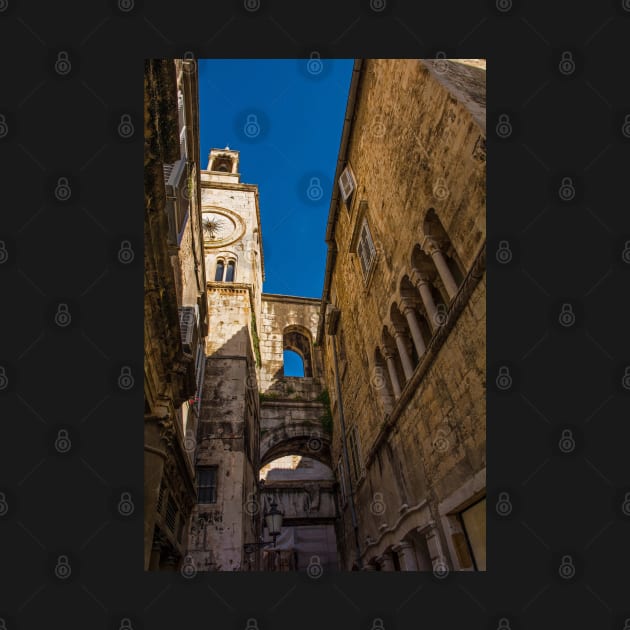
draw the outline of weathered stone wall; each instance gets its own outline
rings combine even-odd
[[[401,382],[403,402],[393,399],[388,372],[375,364],[375,349],[383,349],[383,326],[390,331],[407,323],[395,320],[392,312],[400,308],[405,284],[413,275],[412,252],[426,244],[428,210],[433,209],[450,240],[449,252],[467,276],[485,243],[485,135],[470,104],[481,105],[482,99],[474,96],[479,88],[477,68],[467,84],[467,70],[456,74],[459,92],[451,92],[418,60],[365,60],[349,142],[348,160],[358,184],[349,212],[344,204],[339,209],[334,236],[338,252],[331,282],[330,301],[340,309],[340,370],[345,420],[349,432],[357,428],[363,470],[355,481],[362,563],[396,553],[394,544],[416,538],[418,527],[424,532],[414,551],[417,564],[430,567],[439,561],[458,569],[466,567],[467,558],[453,557],[440,506],[472,478],[485,470],[485,275],[467,298],[462,312],[455,315],[438,273],[431,278],[444,316],[449,313],[451,330],[443,341],[433,344],[430,362],[415,364],[416,378],[406,379],[397,357],[396,373]],[[367,284],[351,244],[360,216],[366,217],[377,252],[375,267]],[[333,464],[341,460],[338,404],[335,393],[331,336],[323,335],[325,374],[334,408]],[[351,568],[355,549],[347,504],[339,534],[345,568]],[[412,301],[417,318],[429,319],[416,293]],[[408,326],[401,338],[410,355],[412,342]],[[428,326],[423,332],[427,346],[436,332]],[[463,102],[466,92],[471,102]]]
[[[313,391],[321,387],[319,380],[321,376],[321,364],[320,349],[313,345],[317,332],[319,317],[320,301],[315,299],[262,294],[262,310],[258,327],[262,364],[260,372],[260,391],[264,393],[271,391],[281,392],[289,382],[291,387],[297,386],[294,380],[284,383],[283,356],[284,347],[283,340],[283,334],[288,328],[292,327],[307,336],[311,350],[313,366],[313,378],[309,379],[312,384]]]

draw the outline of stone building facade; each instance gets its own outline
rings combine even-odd
[[[339,485],[340,511],[337,533],[342,568],[372,570],[485,570],[485,435],[485,62],[481,60],[364,60],[355,63],[336,173],[339,186],[333,192],[326,235],[328,254],[320,322],[316,339],[323,349],[324,371],[331,395],[333,419],[332,458]]]
[[[194,62],[149,62],[145,78],[146,177],[145,320],[145,568],[208,571],[263,570],[484,570],[485,561],[485,63],[481,60],[357,60],[354,66],[325,238],[328,248],[322,300],[263,293],[264,265],[258,187],[241,181],[238,150],[211,149],[206,170],[200,170],[191,156],[199,155]],[[170,214],[174,166],[185,150],[189,189],[187,215]],[[272,546],[263,518],[273,501],[284,513],[283,531]],[[283,351],[292,350],[303,359],[304,377],[284,375]],[[171,530],[165,511],[171,496],[183,527]],[[184,92],[184,119],[177,111],[177,90]],[[182,128],[187,145],[175,146]]]
[[[199,179],[199,124],[197,75],[194,61],[146,61],[144,82],[145,188],[144,280],[144,563],[145,570],[178,570],[185,560],[189,522],[196,499],[194,461],[194,438],[196,434],[199,410],[198,396],[201,388],[204,362],[204,340],[207,333],[207,309]]]

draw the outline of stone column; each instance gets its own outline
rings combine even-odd
[[[419,570],[413,545],[407,541],[402,541],[392,549],[398,554],[401,566],[403,566],[405,571],[417,571]]]
[[[410,300],[404,298],[401,302],[403,314],[405,315],[407,322],[409,326],[418,357],[422,356],[426,350],[426,346],[424,342],[414,307]]]
[[[406,379],[409,380],[413,374],[414,369],[403,337],[403,332],[399,330],[394,330],[394,336],[395,340],[401,360]]]
[[[429,529],[424,531],[424,532],[431,561],[434,569],[441,563],[447,563],[446,555],[443,552],[438,532],[435,526],[433,526]]]
[[[415,268],[413,274],[415,283],[418,290],[427,314],[427,315],[432,331],[438,327],[436,317],[438,311],[431,290],[429,280],[426,275],[421,273]]]
[[[399,397],[401,393],[401,389],[397,373],[393,355],[388,349],[384,349],[384,352],[387,364],[388,371],[392,385],[393,390],[395,398]]]
[[[395,571],[395,567],[390,553],[387,552],[380,556],[375,559],[379,565],[381,571]]]
[[[426,240],[426,248],[433,259],[434,263],[449,296],[452,299],[457,292],[458,288],[454,278],[449,268],[443,253],[434,239],[428,237]]]

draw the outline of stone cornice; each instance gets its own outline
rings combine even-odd
[[[425,499],[416,505],[409,508],[401,514],[393,524],[382,531],[377,540],[371,542],[366,544],[361,554],[362,561],[371,550],[370,556],[379,556],[391,545],[401,542],[399,539],[393,540],[398,532],[401,525],[405,521],[409,521],[413,523],[412,527],[426,527],[430,522],[430,514],[427,500]],[[425,518],[428,514],[429,519]]]
[[[321,304],[321,300],[318,298],[314,298],[295,296],[277,294],[273,294],[263,293],[261,297],[263,302],[266,301],[271,301],[289,303],[304,304],[308,304],[312,305],[317,306]]]

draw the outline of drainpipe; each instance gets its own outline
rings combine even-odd
[[[332,338],[334,370],[341,429],[343,458],[346,478],[348,483],[350,504],[351,520],[354,534],[355,544],[356,563],[359,571],[362,567],[359,539],[358,523],[355,506],[354,495],[354,491],[350,469],[347,444],[345,423],[340,380],[339,376],[337,346],[337,327],[339,316],[339,310],[333,307],[330,312],[330,316],[328,319],[328,333]]]

